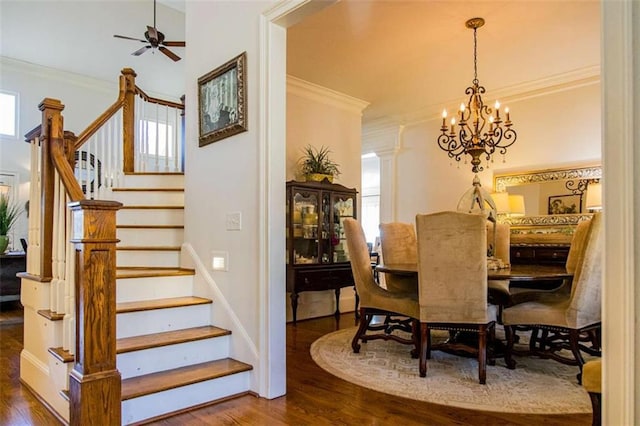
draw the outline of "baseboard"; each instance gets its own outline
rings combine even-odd
[[[333,290],[328,291],[310,292],[299,293],[297,313],[297,320],[301,320],[322,317],[335,314],[335,294]],[[339,302],[339,309],[341,313],[352,312],[355,310],[355,294],[352,288],[347,287],[342,289]],[[286,294],[286,318],[287,322],[293,321],[293,312],[291,306],[290,293]]]
[[[60,389],[56,389],[56,385],[49,368],[36,357],[26,350],[22,350],[20,354],[20,382],[34,394],[37,399],[45,405],[47,409],[63,423],[68,425],[69,419],[69,403],[60,394]]]

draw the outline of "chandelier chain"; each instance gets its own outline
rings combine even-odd
[[[474,28],[474,78],[473,83],[478,85],[479,81],[477,77],[477,30],[478,29]]]

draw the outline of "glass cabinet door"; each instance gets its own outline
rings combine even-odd
[[[348,252],[344,230],[344,219],[350,217],[355,217],[355,213],[356,201],[354,197],[347,195],[335,194],[332,201],[333,214],[332,247],[333,262],[348,262],[349,260]]]
[[[293,260],[294,264],[310,264],[319,263],[319,258],[318,229],[319,219],[318,209],[319,193],[311,191],[295,191],[293,196],[292,217],[292,222]]]

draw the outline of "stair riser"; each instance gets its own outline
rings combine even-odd
[[[184,188],[184,175],[125,175],[122,180],[122,187],[137,188]]]
[[[122,278],[116,280],[116,297],[118,303],[155,299],[180,297],[184,297],[193,295],[193,275],[184,275],[182,276],[148,277],[142,278]]]
[[[125,401],[122,402],[122,424],[128,424],[184,409],[196,405],[202,404],[220,399],[230,395],[246,392],[249,388],[250,372],[240,373],[190,385]]]
[[[122,209],[117,212],[116,221],[118,225],[184,225],[184,209]],[[140,205],[136,203],[135,205]]]
[[[180,267],[180,251],[178,250],[165,251],[145,250],[116,250],[116,265],[119,267],[135,267],[139,266],[152,267]]]
[[[185,307],[152,310],[117,314],[116,321],[117,338],[122,338],[176,330],[209,325],[211,317],[210,312],[211,304],[204,304]]]
[[[120,241],[119,246],[149,246],[153,247],[172,246],[181,246],[184,240],[184,229],[180,228],[141,228],[125,229],[119,228],[117,231],[117,237]]]
[[[125,205],[162,206],[184,206],[184,193],[175,191],[113,191],[109,199],[119,201]]]
[[[159,347],[138,351],[120,354],[117,357],[117,367],[124,379],[157,372],[229,357],[229,335],[213,338]]]

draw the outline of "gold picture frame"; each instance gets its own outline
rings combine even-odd
[[[246,51],[213,70],[198,79],[199,145],[201,147],[247,130],[246,99]]]

